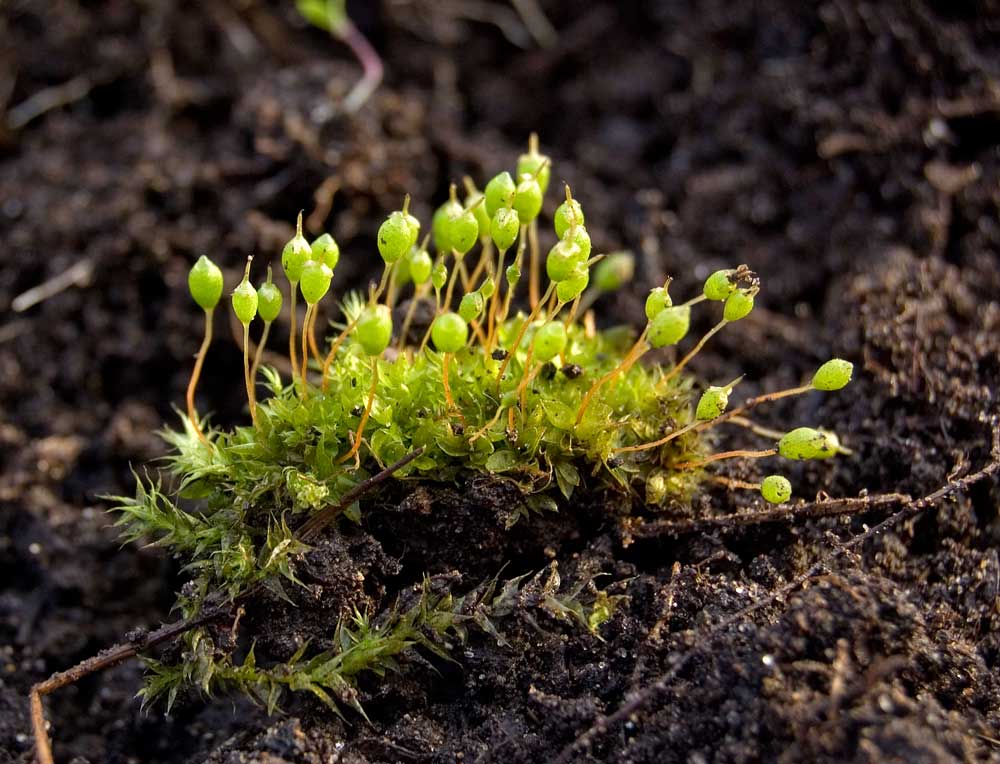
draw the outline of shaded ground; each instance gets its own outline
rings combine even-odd
[[[748,374],[747,392],[788,386],[834,352],[858,363],[857,383],[837,397],[806,397],[774,410],[770,423],[827,421],[841,432],[857,457],[791,471],[798,493],[926,492],[984,461],[1000,382],[1000,151],[1000,9],[993,4],[703,3],[543,3],[561,33],[555,48],[519,50],[492,25],[454,16],[471,5],[413,1],[361,8],[355,17],[386,56],[388,82],[354,120],[330,109],[358,73],[339,46],[299,24],[286,4],[232,3],[21,2],[0,9],[0,98],[9,108],[44,88],[84,76],[88,95],[4,134],[0,161],[0,637],[0,761],[29,759],[25,699],[29,684],[116,641],[131,628],[165,620],[180,577],[155,550],[120,549],[97,495],[131,491],[130,467],[162,453],[154,435],[181,399],[199,328],[182,284],[191,261],[208,251],[235,274],[247,252],[272,256],[299,207],[335,231],[344,249],[338,284],[368,276],[375,225],[409,191],[422,217],[462,172],[485,177],[510,164],[533,128],[584,205],[597,249],[628,246],[640,253],[639,283],[604,315],[639,319],[642,289],[672,273],[682,294],[714,268],[745,260],[766,279],[759,312],[711,345],[694,365],[707,380]],[[465,487],[429,498],[429,512],[376,509],[337,559],[337,571],[366,570],[390,597],[427,569],[463,592],[508,562],[518,572],[556,562],[563,577],[609,572],[629,597],[598,641],[527,604],[503,625],[509,646],[474,635],[455,666],[411,660],[401,680],[363,687],[373,726],[341,722],[307,703],[274,720],[247,705],[189,699],[168,719],[139,711],[140,667],[131,663],[58,693],[49,704],[58,759],[102,761],[545,761],[632,688],[653,682],[706,626],[765,596],[847,536],[883,515],[638,540],[627,546],[597,499],[574,515],[505,533],[494,505]],[[949,500],[850,557],[828,576],[728,632],[686,665],[651,709],[601,739],[580,761],[940,761],[1000,759],[1000,584],[998,488],[994,481]],[[241,417],[235,345],[222,341],[211,353],[201,394],[225,423]],[[8,309],[16,295],[82,261],[91,267],[86,282],[18,315]],[[733,512],[751,499],[710,492],[686,515]],[[330,209],[315,211],[313,193],[333,176],[342,186]],[[274,628],[322,629],[309,609]]]

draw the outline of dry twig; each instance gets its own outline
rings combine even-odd
[[[232,600],[205,609],[197,616],[161,626],[156,630],[114,646],[62,672],[57,672],[42,682],[33,685],[29,693],[30,713],[36,748],[37,764],[53,764],[52,750],[42,703],[42,697],[96,672],[116,666],[146,650],[159,644],[170,641],[199,626],[222,619],[259,590],[259,584]],[[411,452],[389,467],[360,483],[344,495],[338,503],[319,512],[299,528],[297,536],[301,542],[314,537],[356,500],[422,454],[422,447]]]

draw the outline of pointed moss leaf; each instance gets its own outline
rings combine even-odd
[[[510,470],[518,466],[519,460],[515,452],[508,449],[503,449],[495,452],[488,457],[485,464],[486,470],[492,473],[502,473]]]
[[[556,462],[553,466],[559,488],[565,498],[570,500],[574,490],[580,483],[580,477],[579,472],[575,466],[569,461],[561,460]]]

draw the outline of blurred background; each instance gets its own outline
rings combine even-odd
[[[150,550],[120,549],[97,495],[132,491],[130,469],[164,453],[155,431],[174,418],[200,337],[201,320],[185,289],[186,271],[201,253],[218,260],[233,286],[248,254],[254,254],[255,282],[278,256],[300,209],[312,234],[330,230],[344,250],[333,288],[361,287],[378,269],[374,230],[407,192],[424,224],[453,181],[468,173],[480,183],[512,165],[533,130],[584,208],[596,251],[629,248],[637,254],[636,282],[598,308],[601,321],[640,321],[643,291],[672,274],[677,294],[690,293],[711,270],[746,262],[763,276],[764,289],[746,329],[719,338],[696,365],[706,379],[748,374],[749,384],[778,389],[836,351],[864,365],[858,404],[826,404],[825,413],[851,425],[866,459],[835,474],[831,488],[846,491],[932,487],[956,452],[972,453],[997,396],[1000,275],[1000,7],[994,2],[610,2],[555,0],[393,0],[346,3],[350,20],[381,56],[385,78],[357,111],[343,107],[362,70],[343,40],[307,22],[290,0],[144,1],[6,0],[0,14],[0,761],[24,759],[29,748],[23,698],[31,683],[118,640],[127,630],[165,620],[179,578],[173,563]],[[235,726],[228,703],[189,709],[180,717],[142,716],[134,699],[141,667],[131,663],[57,694],[50,705],[62,757],[104,761],[195,761],[217,747]],[[239,352],[221,318],[199,395],[223,424],[242,418]]]

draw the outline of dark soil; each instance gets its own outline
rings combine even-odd
[[[128,630],[165,621],[182,576],[156,549],[121,548],[99,495],[132,492],[131,468],[163,453],[154,431],[174,419],[201,327],[183,286],[190,262],[208,252],[235,275],[247,253],[273,258],[301,207],[313,226],[331,226],[345,249],[338,275],[356,286],[372,272],[373,232],[381,217],[409,191],[422,217],[462,172],[484,177],[510,164],[534,129],[585,207],[596,248],[632,247],[640,256],[639,283],[605,309],[604,317],[639,319],[643,289],[672,273],[682,294],[715,268],[745,261],[765,278],[760,311],[709,345],[694,366],[708,380],[747,374],[746,392],[789,386],[832,353],[857,362],[856,382],[837,396],[808,396],[772,409],[770,423],[823,422],[836,427],[856,456],[791,470],[799,495],[929,491],[985,462],[1000,383],[1000,9],[996,3],[543,2],[560,35],[554,48],[520,50],[494,26],[454,15],[485,6],[512,20],[510,3],[358,2],[353,15],[386,58],[387,82],[354,119],[333,109],[359,72],[343,48],[297,20],[291,3],[75,2],[15,0],[0,7],[0,103],[10,109],[41,90],[83,76],[88,94],[0,136],[0,762],[31,759],[26,697],[31,684],[121,639]],[[311,556],[316,598],[292,611],[254,602],[247,623],[276,655],[303,637],[325,638],[345,605],[385,607],[424,573],[461,594],[507,566],[504,576],[556,566],[565,581],[605,572],[628,597],[598,640],[526,602],[501,625],[507,644],[474,633],[453,665],[411,655],[400,676],[361,687],[371,726],[304,702],[271,719],[244,701],[185,699],[170,716],[140,712],[141,665],[132,662],[57,692],[48,702],[57,759],[99,762],[542,762],[696,646],[700,648],[651,705],[576,755],[577,761],[1000,761],[1000,487],[987,481],[946,500],[840,561],[833,571],[702,645],[705,628],[774,591],[886,510],[860,516],[625,541],[600,496],[567,513],[503,529],[507,500],[483,484],[372,502],[362,528],[326,540]],[[240,420],[239,357],[221,322],[200,395],[224,423]],[[9,310],[15,296],[83,261],[91,276],[21,314]],[[746,508],[752,497],[710,492],[686,512],[706,516]],[[315,210],[313,194],[331,177],[341,186],[331,208]],[[755,476],[755,465],[736,465],[733,476]]]

